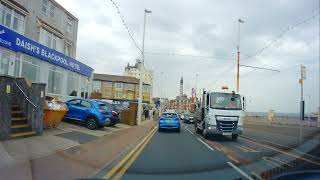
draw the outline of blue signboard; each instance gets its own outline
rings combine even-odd
[[[31,56],[36,57],[52,64],[60,66],[64,68],[81,74],[90,77],[92,73],[93,69],[90,67],[78,61],[59,52],[53,49],[49,48],[34,41],[5,27],[0,24],[0,46],[4,47],[16,52],[22,52]]]

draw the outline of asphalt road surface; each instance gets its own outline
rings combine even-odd
[[[111,173],[111,178],[132,179],[205,179],[267,179],[287,172],[305,169],[318,170],[320,169],[319,147],[320,141],[318,128],[285,126],[276,126],[270,127],[262,125],[249,124],[245,125],[243,136],[239,137],[237,141],[232,141],[230,137],[220,137],[207,140],[200,135],[195,133],[193,124],[182,124],[181,132],[160,132],[154,131],[144,145],[140,148],[140,152],[135,153],[125,161],[125,157],[120,157],[106,169],[100,173],[97,177],[101,177],[117,165],[119,169],[114,169],[114,174]],[[123,160],[123,165],[120,164]]]

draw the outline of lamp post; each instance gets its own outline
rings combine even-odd
[[[240,24],[243,23],[244,23],[244,21],[240,19],[238,19],[238,35],[237,50],[237,82],[236,86],[237,88],[237,92],[239,92],[239,85],[240,81],[239,83],[240,74],[239,69],[240,71]]]
[[[145,34],[146,18],[146,14],[151,13],[151,11],[146,9],[144,11],[144,20],[143,37],[142,44],[141,57],[141,61],[139,65],[140,77],[139,80],[139,94],[138,103],[137,120],[137,125],[141,125],[142,109],[142,90],[143,82],[144,60],[144,48]]]

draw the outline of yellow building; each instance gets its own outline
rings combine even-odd
[[[93,92],[97,92],[102,94],[101,95],[102,99],[107,99],[117,101],[136,101],[138,100],[139,90],[139,81],[137,78],[133,77],[115,75],[101,74],[94,74],[93,79]],[[151,90],[151,86],[148,84],[144,84],[143,87],[143,102],[148,103],[150,103]]]

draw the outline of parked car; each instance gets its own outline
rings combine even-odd
[[[180,132],[180,120],[177,113],[173,113],[167,112],[161,115],[159,119],[158,131],[160,132],[165,129],[172,129],[178,131],[176,132]]]
[[[110,125],[111,121],[110,120],[111,115],[109,113],[108,115],[108,110],[105,104],[103,103],[88,99],[80,98],[75,98],[77,99],[72,99],[66,102],[67,105],[69,110],[66,114],[65,117],[66,119],[70,119],[79,121],[85,123],[85,126],[89,129],[93,130],[108,125]]]
[[[195,118],[193,113],[185,113],[184,116],[183,122],[186,123],[195,123]]]
[[[119,118],[120,111],[117,107],[113,106],[115,105],[108,102],[101,100],[95,100],[104,104],[105,104],[106,108],[106,111],[109,116],[110,114],[110,126],[114,126],[116,124],[120,122],[120,116]]]

